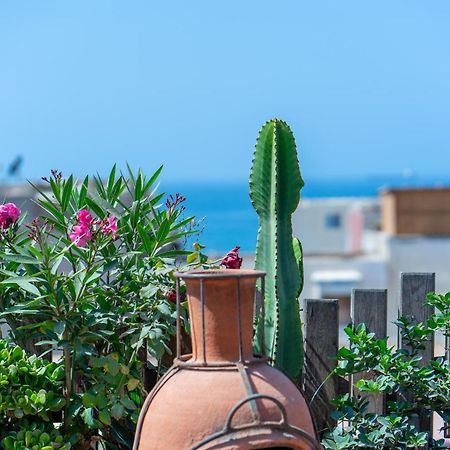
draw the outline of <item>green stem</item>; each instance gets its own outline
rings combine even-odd
[[[311,399],[310,404],[311,406],[314,401],[317,395],[322,388],[329,379],[334,375],[336,375],[335,371],[331,371],[323,381],[318,387],[314,393]]]
[[[67,432],[69,424],[68,410],[70,403],[71,396],[72,390],[72,376],[71,378],[72,370],[72,364],[70,352],[69,348],[64,348],[63,352],[65,373],[65,397],[66,401],[64,419],[64,428]],[[64,338],[68,343],[69,339],[69,334],[67,328],[64,332]]]

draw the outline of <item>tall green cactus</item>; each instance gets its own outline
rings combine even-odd
[[[304,184],[300,172],[294,136],[288,125],[279,119],[273,119],[265,123],[260,132],[256,143],[250,180],[250,198],[259,218],[259,227],[256,252],[255,269],[266,271],[265,295],[266,323],[259,325],[265,327],[265,336],[266,352],[275,365],[295,379],[299,376],[303,362],[303,340],[298,300],[303,284],[303,262],[300,242],[292,237],[291,217],[298,205],[300,198],[300,191]],[[259,328],[257,335],[261,336]]]

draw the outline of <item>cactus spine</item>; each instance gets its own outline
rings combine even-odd
[[[303,362],[303,340],[298,299],[303,285],[303,263],[301,246],[298,239],[293,239],[291,217],[298,205],[300,198],[300,191],[304,184],[301,177],[295,141],[292,131],[286,123],[278,119],[273,119],[265,123],[260,132],[256,143],[250,180],[250,198],[259,218],[259,226],[256,251],[255,268],[266,272],[265,294],[266,322],[258,326],[265,326],[265,342],[268,355],[275,365],[295,379],[299,376]],[[259,328],[256,335],[260,335]]]

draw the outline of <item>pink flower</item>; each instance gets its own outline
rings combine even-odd
[[[77,213],[78,225],[74,226],[72,231],[69,235],[71,240],[76,246],[81,247],[85,247],[87,242],[92,239],[92,235],[91,228],[93,221],[91,214],[86,209],[82,209]]]
[[[241,247],[237,246],[228,252],[222,260],[220,264],[224,266],[228,269],[240,269],[242,264],[243,259],[239,256],[238,252],[240,248]]]
[[[90,213],[85,209],[83,209],[78,212],[77,217],[78,221],[83,224],[88,224],[92,223],[93,219]]]
[[[72,231],[69,235],[72,242],[79,247],[85,247],[87,242],[97,235],[99,229],[104,235],[109,233],[114,241],[117,237],[117,220],[115,217],[111,216],[103,220],[97,219],[95,221],[87,209],[83,209],[78,212],[77,217],[78,223],[74,226]]]
[[[13,224],[17,221],[20,215],[20,211],[14,203],[8,203],[6,204],[0,205],[0,228],[7,229]]]
[[[74,242],[76,246],[81,247],[85,247],[88,240],[89,241],[92,237],[91,231],[89,227],[86,223],[81,223],[73,227],[73,231],[69,234],[69,236],[72,242]]]
[[[110,216],[103,222],[102,229],[103,234],[108,234],[108,232],[111,236],[112,240],[115,240],[117,237],[117,228],[118,230],[117,222],[117,218],[113,216]]]

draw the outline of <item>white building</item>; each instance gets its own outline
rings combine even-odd
[[[340,300],[341,324],[349,323],[350,318],[349,304],[352,288],[388,289],[388,316],[390,322],[397,317],[401,272],[436,272],[436,292],[450,292],[450,220],[448,220],[450,208],[450,189],[415,189],[398,191],[387,191],[378,198],[347,198],[303,200],[293,216],[293,233],[302,241],[304,253],[304,287],[301,298],[336,298]],[[389,322],[388,333],[395,343],[396,327]]]

